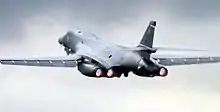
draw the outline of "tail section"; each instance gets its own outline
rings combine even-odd
[[[153,45],[154,35],[156,25],[156,21],[150,21],[148,26],[145,32],[139,45],[140,46],[146,46],[152,48]]]

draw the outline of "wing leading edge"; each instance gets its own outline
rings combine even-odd
[[[16,59],[17,58],[11,59],[0,59],[0,63],[4,65],[14,65],[31,66],[48,67],[76,67],[77,63],[77,60],[81,58],[77,56],[66,56],[64,57],[38,57],[32,58]]]
[[[200,64],[211,63],[215,63],[220,62],[220,57],[184,57],[186,58],[182,57],[183,58],[177,57],[178,58],[173,57],[167,58],[169,57],[154,57],[155,61],[156,59],[158,63],[162,65],[169,66],[184,65]]]

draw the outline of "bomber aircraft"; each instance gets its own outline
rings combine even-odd
[[[126,78],[131,71],[138,76],[147,77],[153,77],[157,76],[164,77],[168,75],[168,70],[165,66],[187,65],[196,64],[209,63],[213,63],[220,62],[220,57],[216,56],[187,56],[186,54],[178,55],[169,54],[169,52],[165,53],[165,55],[157,55],[157,51],[163,50],[166,51],[172,50],[172,48],[158,47],[153,47],[154,34],[156,25],[156,21],[151,20],[138,46],[130,47],[114,44],[107,42],[93,34],[84,32],[79,30],[69,31],[63,36],[57,40],[63,46],[65,51],[67,55],[62,57],[37,57],[22,59],[0,59],[0,63],[4,65],[20,65],[29,66],[52,67],[77,67],[80,72],[84,75],[89,77],[100,78],[102,77],[105,78],[121,77],[123,74]],[[174,49],[179,52],[184,51],[192,51],[194,50],[180,49]]]

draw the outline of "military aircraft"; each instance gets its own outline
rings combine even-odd
[[[180,55],[175,55],[169,54],[161,55],[157,55],[157,51],[162,50],[168,51],[173,49],[171,48],[157,47],[153,47],[154,34],[156,25],[156,21],[151,20],[138,46],[132,47],[127,47],[119,45],[112,44],[103,40],[95,35],[85,32],[79,30],[73,31],[69,31],[62,37],[58,39],[59,44],[63,46],[67,56],[59,57],[44,57],[21,59],[0,59],[0,63],[4,65],[20,65],[29,66],[52,67],[77,67],[80,72],[84,75],[90,77],[98,78],[102,77],[106,78],[121,77],[122,73],[126,78],[130,72],[134,72],[133,73],[139,76],[148,77],[152,77],[159,76],[164,77],[168,75],[168,69],[164,66],[186,65],[208,63],[213,63],[220,62],[220,57],[210,56],[187,56],[186,54]],[[194,50],[180,49],[175,49],[177,51],[192,51]]]

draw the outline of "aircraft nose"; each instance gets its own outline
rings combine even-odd
[[[73,35],[72,32],[67,32],[64,36],[59,38],[58,41],[61,45],[67,44],[69,41],[71,36]]]
[[[64,44],[63,39],[63,37],[60,37],[58,40],[59,44],[62,44],[60,45]]]

